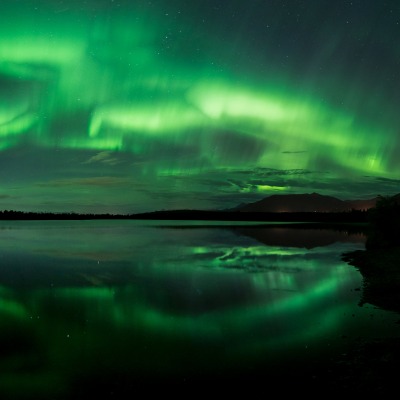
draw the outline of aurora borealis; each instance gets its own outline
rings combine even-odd
[[[0,5],[0,208],[27,211],[65,211],[127,213],[176,208],[224,208],[260,199],[271,194],[316,192],[343,198],[367,198],[398,193],[400,179],[399,103],[400,91],[400,50],[396,43],[400,32],[400,4],[395,0],[318,1],[274,0],[187,1],[179,0],[130,1],[126,0],[3,0]]]

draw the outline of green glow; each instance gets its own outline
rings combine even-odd
[[[27,115],[22,115],[10,121],[4,125],[0,127],[0,137],[11,136],[15,135],[22,134],[29,128],[33,126],[36,120],[34,115],[25,114]]]
[[[333,195],[338,189],[345,197],[359,197],[377,189],[369,183],[375,178],[397,179],[400,172],[398,160],[398,115],[394,107],[398,90],[381,77],[389,78],[397,73],[397,63],[390,62],[396,55],[383,32],[376,33],[386,47],[388,72],[377,76],[373,64],[349,65],[348,57],[336,57],[336,53],[355,54],[360,42],[351,36],[344,43],[341,39],[346,27],[336,27],[337,20],[315,18],[315,43],[320,44],[301,58],[295,47],[284,50],[285,37],[303,37],[283,30],[279,22],[275,30],[265,28],[266,16],[279,21],[290,17],[273,10],[258,14],[254,5],[247,6],[251,22],[234,41],[231,36],[231,27],[215,21],[206,6],[200,10],[177,0],[166,9],[151,4],[92,2],[83,4],[73,1],[64,8],[43,0],[38,2],[4,0],[0,19],[0,151],[11,155],[22,148],[31,149],[32,157],[40,159],[56,150],[62,152],[62,158],[46,157],[47,167],[29,176],[23,172],[33,162],[23,161],[8,174],[15,184],[3,188],[15,194],[16,203],[8,203],[24,209],[49,207],[53,210],[74,209],[137,211],[178,206],[210,208],[236,204],[280,191],[295,192],[315,191]],[[61,179],[103,175],[125,177],[137,183],[129,189],[119,189],[109,193],[102,203],[94,204],[88,192],[62,203],[69,192],[60,185],[43,193],[43,199],[30,204],[26,199],[38,196],[37,185]],[[107,172],[86,161],[104,150],[122,154],[123,160],[110,165]],[[211,198],[198,193],[215,193],[221,182],[236,182]],[[257,169],[275,170],[277,175],[257,176],[252,180]],[[375,55],[375,47],[365,43],[365,57]],[[359,20],[359,32],[369,32],[371,25]],[[391,181],[379,179],[382,190],[392,189]],[[318,14],[321,3],[311,2],[310,11]],[[315,175],[289,175],[285,171],[304,171]],[[312,47],[313,40],[304,42],[305,48]],[[135,203],[118,200],[125,196]],[[338,34],[326,36],[327,29]],[[238,178],[237,171],[248,173]],[[261,30],[252,37],[252,29]],[[352,182],[361,182],[358,188]]]
[[[41,63],[46,63],[64,66],[68,66],[72,67],[74,62],[79,61],[84,53],[85,42],[78,43],[60,38],[49,39],[49,36],[45,37],[34,38],[29,32],[24,36],[10,40],[4,39],[1,41],[0,56],[6,63],[14,63],[19,64],[28,63],[32,64]],[[32,47],[32,41],[34,44]]]
[[[287,190],[288,189],[284,186],[280,186],[262,185],[256,185],[255,190],[261,193],[280,192]],[[253,191],[255,189],[253,188],[243,188],[241,191],[244,193],[249,193]]]
[[[199,127],[205,118],[199,113],[185,105],[176,102],[169,105],[168,103],[156,104],[153,103],[146,107],[139,105],[128,108],[123,105],[96,111],[91,121],[90,132],[91,137],[98,135],[103,124],[113,129],[120,129],[124,130],[126,135],[133,134],[132,135],[153,133],[157,134],[168,134],[172,132],[178,133],[185,129]]]
[[[117,135],[108,135],[107,137],[97,138],[82,138],[76,137],[66,138],[61,140],[62,145],[66,148],[74,148],[98,150],[107,150],[114,151],[123,150],[124,148],[123,142],[124,140],[122,135]]]
[[[272,191],[284,191],[288,188],[280,186],[261,185],[257,185],[256,187],[258,192],[266,192],[268,193]]]
[[[0,297],[0,314],[3,314],[3,318],[6,315],[11,315],[19,319],[26,317],[27,313],[26,309],[20,304],[17,302],[11,299],[1,299]]]
[[[287,109],[287,105],[278,98],[268,98],[267,96],[253,92],[249,89],[231,86],[225,83],[215,83],[211,82],[195,87],[189,94],[189,98],[195,104],[209,117],[216,120],[234,118],[254,118],[259,121],[274,123],[274,122],[285,121],[292,118],[296,120],[304,118],[307,115],[302,110],[298,110],[295,115],[291,114]]]
[[[198,226],[192,228],[168,221],[160,226],[140,221],[3,221],[0,229],[2,238],[0,248],[3,262],[0,277],[0,312],[2,316],[0,338],[5,343],[11,343],[9,352],[0,362],[3,373],[0,382],[0,390],[15,394],[25,392],[20,387],[39,395],[67,391],[77,378],[90,380],[97,372],[131,377],[156,372],[181,377],[189,367],[200,372],[217,373],[240,369],[244,366],[254,368],[276,356],[281,360],[303,353],[307,344],[313,344],[315,352],[326,351],[326,342],[340,346],[337,332],[349,332],[349,337],[375,335],[377,329],[387,329],[386,325],[376,324],[369,314],[379,314],[379,310],[361,309],[356,305],[360,294],[352,289],[361,285],[360,273],[340,261],[339,255],[350,249],[361,248],[361,244],[346,243],[347,234],[337,233],[338,243],[323,247],[268,246],[240,233],[242,228]],[[252,231],[259,229],[260,238],[265,229],[250,225]],[[360,321],[364,324],[361,333],[356,326]],[[45,385],[46,379],[54,379],[49,385]],[[33,372],[28,377],[23,371]]]

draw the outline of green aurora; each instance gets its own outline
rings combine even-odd
[[[396,44],[400,31],[400,4],[396,1],[288,1],[234,0],[224,3],[208,0],[190,2],[181,0],[129,1],[123,0],[54,1],[46,0],[3,0],[0,5],[0,208],[27,211],[65,211],[127,213],[174,208],[226,208],[277,193],[317,192],[343,198],[366,198],[399,192],[400,161],[399,122],[400,50]]]
[[[268,365],[283,365],[288,382],[293,368],[297,377],[303,372],[284,361],[299,358],[307,360],[315,353],[320,357],[343,345],[343,337],[374,337],[383,330],[387,336],[398,330],[397,315],[382,316],[377,308],[356,305],[359,294],[355,289],[362,283],[359,273],[341,260],[339,254],[347,249],[362,248],[364,238],[353,239],[345,233],[335,232],[335,241],[325,246],[313,246],[312,235],[302,232],[310,248],[292,246],[290,240],[284,245],[265,245],[228,228],[191,228],[143,225],[137,221],[56,221],[2,222],[0,285],[0,338],[4,348],[0,360],[0,393],[6,398],[69,399],[75,395],[77,381],[90,386],[93,381],[92,390],[101,390],[101,380],[120,382],[127,378],[135,392],[141,379],[151,376],[156,387],[158,377],[168,377],[182,385],[181,378],[199,374],[203,376],[228,376],[238,372],[259,371],[262,386],[274,385],[274,377],[267,372]],[[289,228],[271,228],[276,234]]]

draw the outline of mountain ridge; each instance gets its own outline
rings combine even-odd
[[[333,196],[322,195],[318,193],[314,192],[313,193],[295,194],[277,194],[266,197],[258,201],[241,206],[238,206],[232,209],[239,212],[272,212],[276,213],[283,212],[340,212],[356,210],[366,210],[375,206],[379,196],[364,200],[342,200]]]

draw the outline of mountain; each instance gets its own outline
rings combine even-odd
[[[392,197],[397,204],[400,205],[400,193],[398,194],[397,194],[393,196]]]
[[[309,194],[274,195],[272,195],[256,202],[247,204],[236,208],[236,211],[245,212],[339,212],[355,210],[364,210],[375,206],[377,198],[374,198],[366,200],[341,200],[335,197],[323,195],[316,193]]]

